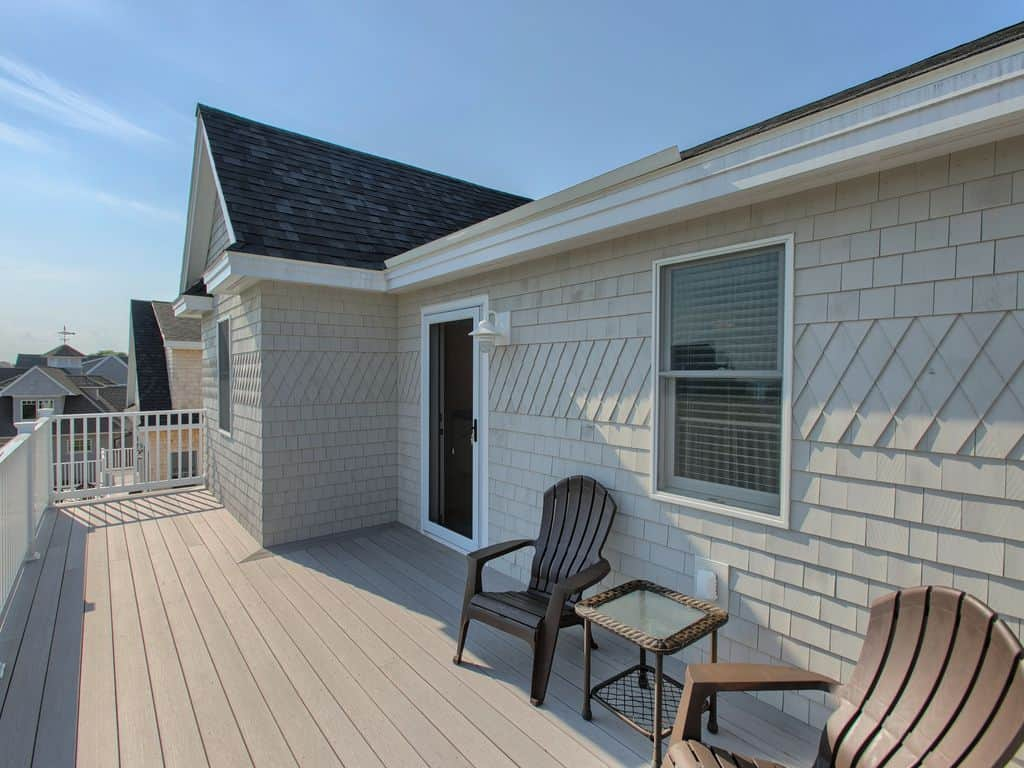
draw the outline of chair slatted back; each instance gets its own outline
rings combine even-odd
[[[986,606],[968,594],[945,587],[919,587],[888,595],[873,603],[861,656],[848,684],[838,692],[839,705],[823,733],[817,766],[850,767],[929,765],[998,766],[1011,758],[1024,740],[1024,650],[1007,626]]]
[[[599,560],[618,507],[608,491],[592,477],[574,476],[559,481],[544,493],[541,527],[531,568],[530,590],[551,594],[553,586]],[[580,598],[577,593],[570,598],[573,603]]]

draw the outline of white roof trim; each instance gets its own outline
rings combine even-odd
[[[172,309],[176,317],[185,317],[198,318],[213,309],[213,300],[211,296],[201,296],[182,294],[172,304]]]
[[[204,349],[203,341],[169,341],[165,339],[164,344],[165,348],[171,349],[192,350],[200,350]]]
[[[388,290],[383,271],[376,271],[229,251],[225,252],[203,275],[209,292],[216,295],[237,293],[260,280],[269,280],[375,292],[382,292]]]
[[[196,279],[190,276],[198,274],[204,268],[213,222],[213,204],[219,205],[225,224],[230,243],[235,242],[235,236],[202,117],[198,114],[194,145],[192,173],[190,183],[186,232],[179,292],[184,293]],[[193,263],[201,258],[203,263]]]
[[[12,388],[24,378],[36,370],[51,380],[54,384],[62,389],[67,394],[64,396],[75,396],[75,394],[59,381],[52,376],[47,370],[40,366],[34,366],[6,385],[3,390],[0,390],[0,396],[17,396],[7,394],[8,390]]]
[[[409,290],[431,282],[559,252],[592,243],[913,162],[1020,133],[1024,112],[1024,40],[1019,40],[700,155],[679,162],[676,149],[665,150],[591,180],[471,226],[387,260],[387,270],[377,272],[227,251],[204,275],[210,293],[234,293],[262,279],[385,292]]]

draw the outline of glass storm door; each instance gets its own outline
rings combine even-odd
[[[480,307],[474,306],[424,316],[424,349],[428,359],[424,372],[425,391],[421,393],[426,405],[424,417],[426,457],[425,501],[422,520],[424,531],[461,549],[472,549],[479,540],[479,442],[478,405],[480,396],[478,343],[470,335],[480,318]]]

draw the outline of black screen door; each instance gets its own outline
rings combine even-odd
[[[429,461],[428,518],[430,522],[467,539],[474,540],[474,456],[476,436],[476,424],[474,410],[474,380],[473,339],[468,334],[475,328],[473,319],[465,318],[430,324],[429,329]]]

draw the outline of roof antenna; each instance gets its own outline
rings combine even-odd
[[[67,328],[65,323],[63,329],[56,334],[62,338],[62,343],[66,345],[67,343],[68,337],[76,335],[76,332],[70,331]]]

